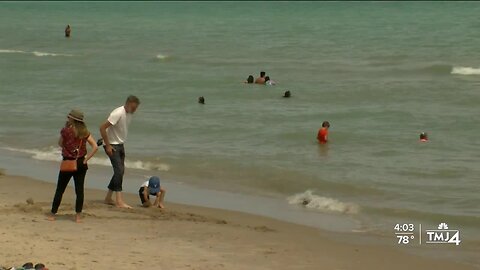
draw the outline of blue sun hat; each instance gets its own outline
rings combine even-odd
[[[149,180],[148,186],[150,194],[156,194],[160,192],[160,181],[159,177],[155,176],[151,176]]]

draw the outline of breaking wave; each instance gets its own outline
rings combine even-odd
[[[480,75],[480,68],[464,67],[453,67],[451,74],[462,75]]]
[[[159,60],[164,60],[170,57],[169,55],[159,54],[158,54],[154,57]]]
[[[38,57],[49,56],[65,56],[70,57],[75,55],[69,54],[55,53],[45,52],[35,51],[31,52],[19,50],[12,50],[4,49],[0,49],[0,53],[12,53],[27,54],[31,54]]]
[[[293,195],[287,198],[289,204],[296,205],[302,205],[307,208],[321,211],[326,212],[332,212],[348,214],[357,214],[359,211],[359,206],[355,204],[341,202],[335,199],[316,195],[310,190]]]
[[[61,161],[61,153],[60,149],[55,147],[51,147],[45,150],[31,149],[32,150],[6,147],[5,149],[11,151],[23,153],[31,155],[32,159],[47,161]],[[130,160],[126,159],[125,164],[126,168],[145,170],[164,171],[169,171],[171,167],[167,164],[155,162],[136,160]],[[110,160],[106,157],[107,158],[95,157],[89,160],[89,164],[92,164],[104,166],[111,166]]]

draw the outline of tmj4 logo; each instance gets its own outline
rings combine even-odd
[[[460,238],[460,234],[459,230],[453,230],[449,229],[448,224],[444,223],[440,223],[437,229],[426,230],[427,238],[427,239],[426,243],[431,244],[452,244],[459,245],[461,241]]]

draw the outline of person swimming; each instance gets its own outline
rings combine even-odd
[[[70,37],[71,33],[71,29],[70,25],[67,25],[66,29],[65,30],[65,37]]]
[[[266,73],[263,71],[260,72],[260,77],[258,77],[255,81],[256,84],[264,84],[265,82],[265,77]]]
[[[419,137],[420,137],[420,142],[427,142],[428,140],[428,134],[426,132],[422,132]]]
[[[254,79],[253,75],[249,75],[249,76],[245,82],[243,83],[249,84],[253,84],[254,83]]]
[[[324,121],[322,124],[322,128],[318,131],[317,138],[318,142],[321,144],[326,144],[328,140],[328,130],[330,126],[329,122],[328,121]]]
[[[283,98],[290,98],[291,96],[291,92],[290,91],[286,91],[283,96]]]
[[[205,98],[202,96],[201,95],[198,99],[198,103],[203,104],[205,104]]]
[[[271,80],[269,76],[266,76],[265,79],[265,85],[273,85],[277,84],[275,82]]]

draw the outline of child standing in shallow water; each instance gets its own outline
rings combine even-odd
[[[149,180],[143,183],[139,190],[139,194],[141,201],[142,205],[145,207],[149,207],[152,205],[149,199],[149,195],[153,195],[156,196],[155,202],[154,202],[153,206],[161,208],[165,208],[164,207],[163,203],[166,191],[166,190],[160,186],[160,179],[156,176],[152,176]]]
[[[318,142],[321,144],[326,144],[328,140],[328,130],[330,126],[329,122],[328,121],[324,121],[322,124],[322,128],[318,131],[317,138]]]

